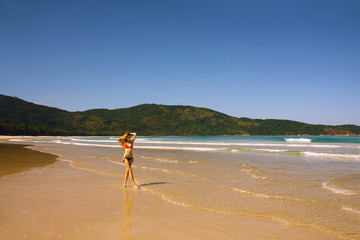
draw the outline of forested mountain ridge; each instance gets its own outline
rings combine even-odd
[[[15,97],[0,95],[0,135],[116,135],[120,135],[127,131],[132,131],[137,132],[141,135],[177,135],[181,136],[202,135],[342,135],[351,136],[360,135],[360,127],[355,125],[327,126],[329,125],[316,125],[287,120],[266,119],[267,120],[232,117],[210,109],[187,106],[173,106],[150,104],[144,104],[128,108],[124,108],[111,110],[105,109],[94,109],[85,111],[71,112],[28,102]]]

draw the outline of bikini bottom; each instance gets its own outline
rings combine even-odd
[[[127,159],[130,163],[130,160],[133,160],[134,162],[134,158],[128,158],[124,158],[123,161],[124,163],[125,161],[125,159]]]

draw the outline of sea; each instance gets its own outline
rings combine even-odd
[[[298,136],[239,136],[145,137],[137,136],[133,151],[135,159],[133,165],[135,179],[142,189],[158,196],[165,201],[186,208],[192,208],[217,214],[236,215],[265,218],[291,226],[298,226],[331,235],[341,239],[360,239],[360,137]],[[118,177],[115,181],[122,183],[125,169],[122,160],[123,150],[117,141],[117,135],[107,137],[60,137],[25,140],[14,139],[11,141],[26,141],[50,149],[60,149],[71,154],[61,156],[60,161],[68,161],[70,166],[96,175],[101,174]],[[127,185],[132,186],[130,180]]]

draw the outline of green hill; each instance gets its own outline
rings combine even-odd
[[[316,125],[303,123],[294,121],[269,119],[266,120],[232,117],[219,112],[208,109],[189,106],[173,106],[150,104],[144,104],[133,107],[113,110],[103,109],[95,109],[79,112],[71,112],[55,108],[39,105],[25,101],[15,97],[0,95],[0,135],[119,135],[127,131],[134,131],[142,135],[263,135],[360,135],[360,127],[353,125],[330,126],[326,125]]]

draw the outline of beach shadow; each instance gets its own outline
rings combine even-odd
[[[152,182],[154,183],[150,183],[140,184],[139,187],[142,187],[155,185],[170,184],[170,182]]]

